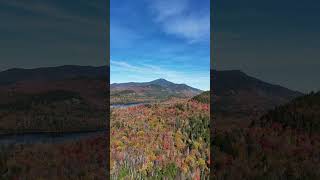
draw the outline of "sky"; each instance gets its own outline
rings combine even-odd
[[[231,69],[239,69],[250,75],[269,82],[304,92],[320,90],[320,83],[317,83],[320,76],[320,63],[319,59],[320,47],[320,2],[316,0],[299,1],[295,0],[270,0],[266,1],[246,0],[224,0],[214,1],[214,24],[212,30],[214,30],[214,60],[213,67],[220,70]],[[209,89],[209,22],[209,0],[110,0],[111,6],[111,82],[148,81],[158,78],[164,78],[174,82],[187,84],[202,89]],[[84,65],[106,65],[105,51],[107,47],[106,38],[106,0],[31,0],[27,1],[17,0],[0,0],[0,71],[12,68],[28,68],[54,66],[69,64]]]
[[[106,31],[107,5],[105,0],[30,0],[26,1],[22,0],[0,0],[0,7],[0,71],[12,68],[28,68],[43,67],[65,65],[87,65],[98,66],[106,64],[106,50],[107,46],[106,35]]]
[[[184,83],[190,86],[204,90],[209,90],[210,84],[210,0],[134,0],[110,0],[110,56],[111,83],[132,82],[145,82],[154,80],[159,78],[163,78],[174,83]]]
[[[266,1],[248,0],[223,0],[221,1],[214,1],[214,23],[213,27],[214,33],[214,59],[213,68],[221,70],[239,69],[250,75],[271,83],[278,84],[296,90],[303,92],[317,91],[320,90],[320,85],[319,81],[320,73],[320,25],[319,21],[320,17],[320,1],[314,0],[299,1],[297,0],[270,0]]]

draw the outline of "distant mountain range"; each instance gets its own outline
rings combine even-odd
[[[111,97],[111,103],[113,104],[120,103],[147,102],[159,100],[164,100],[168,99],[172,97],[181,98],[190,98],[201,93],[202,91],[198,89],[189,86],[185,84],[176,84],[171,82],[164,79],[158,79],[153,81],[147,82],[137,82],[119,83],[115,83],[110,85]]]
[[[211,70],[211,72],[213,83],[213,95],[211,98],[214,104],[213,110],[219,117],[220,115],[225,116],[247,117],[256,113],[257,114],[263,113],[270,109],[282,104],[286,103],[295,98],[304,94],[296,91],[293,91],[287,88],[262,81],[256,78],[250,76],[238,70],[221,71]]]
[[[53,90],[57,89],[75,91],[90,98],[94,103],[103,104],[101,97],[106,97],[106,84],[104,84],[109,75],[109,68],[105,66],[96,67],[88,66],[64,65],[64,66],[39,68],[31,69],[23,69],[15,68],[0,72],[0,91],[11,89],[12,90],[30,92]],[[302,93],[285,88],[278,85],[274,85],[249,76],[239,70],[221,71],[212,70],[213,90],[213,95],[210,100],[215,104],[214,109],[216,113],[228,113],[251,114],[251,112],[258,112],[266,110],[287,102],[296,97],[303,95]],[[166,99],[172,97],[192,97],[201,93],[202,91],[184,84],[176,84],[164,79],[158,79],[153,81],[139,83],[135,82],[123,83],[115,83],[110,85],[110,95],[112,103],[123,102]]]
[[[107,66],[100,66],[98,67],[90,66],[65,65],[64,66],[50,67],[37,68],[33,69],[28,69],[16,68],[10,69],[0,72],[0,85],[6,85],[18,82],[25,81],[48,81],[68,79],[85,77],[88,78],[107,78],[108,76]]]
[[[61,90],[73,92],[78,93],[91,104],[96,106],[101,109],[105,109],[106,99],[108,97],[106,89],[106,81],[108,77],[109,72],[109,68],[106,66],[102,66],[98,67],[90,66],[64,65],[66,66],[50,67],[39,68],[31,69],[27,69],[15,68],[0,72],[0,96],[2,101],[10,100],[13,97],[7,97],[8,92],[15,94],[32,94],[43,93],[52,91]]]

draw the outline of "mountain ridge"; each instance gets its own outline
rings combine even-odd
[[[80,77],[94,78],[101,77],[107,77],[107,72],[108,66],[90,66],[68,65],[62,65],[64,66],[46,67],[34,68],[30,69],[20,68],[13,68],[5,70],[0,72],[0,85],[5,85],[12,84],[23,81],[42,81],[40,80],[48,81],[55,80],[70,79]]]
[[[150,83],[161,84],[159,83],[172,84],[185,85],[187,84],[181,83],[175,83],[167,80],[163,78],[159,78],[151,81],[141,82],[139,82],[133,81],[121,83],[111,83],[111,85],[115,84],[119,84],[134,83],[139,83],[141,84],[146,83]]]
[[[163,78],[159,78],[151,81],[145,82],[133,82],[117,83],[113,83],[109,85],[112,86],[125,86],[129,85],[127,86],[134,85],[143,85],[141,86],[146,85],[144,86],[149,85],[159,85],[165,87],[175,86],[188,87],[193,89],[196,90],[203,91],[199,89],[198,89],[183,83],[174,83]]]
[[[265,113],[266,111],[282,104],[286,103],[295,98],[304,94],[298,91],[294,91],[284,87],[263,81],[257,78],[250,76],[243,72],[239,70],[229,70],[223,71],[215,70],[211,69],[211,77],[213,84],[213,90],[212,95],[210,98],[215,105],[213,109],[216,115],[223,117],[230,116],[233,118],[246,118],[249,116]]]
[[[281,91],[290,91],[300,95],[304,94],[298,91],[295,91],[280,85],[267,82],[254,77],[247,74],[240,70],[221,70],[223,71],[217,70],[211,70],[213,75],[214,74],[217,76],[212,76],[212,81],[218,85],[214,86],[214,90],[217,94],[221,94],[223,89],[224,92],[226,88],[229,89],[250,88],[250,86],[255,86],[259,85],[264,87],[263,88],[269,89],[271,88],[276,89],[276,88]],[[222,87],[220,82],[222,81],[224,82],[223,84],[224,86]],[[242,82],[247,81],[246,84]]]

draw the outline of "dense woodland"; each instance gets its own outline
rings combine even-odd
[[[277,122],[281,124],[285,127],[289,127],[302,130],[309,133],[316,133],[320,132],[320,92],[316,93],[312,92],[310,94],[300,97],[285,105],[281,106],[269,111],[268,113],[261,117],[261,119],[256,123],[261,126],[266,126],[272,123]]]
[[[160,102],[168,100],[172,98],[186,98],[186,96],[178,93],[174,93],[163,90],[160,90],[163,88],[159,87],[156,87],[156,88],[149,91],[139,92],[139,93],[135,91],[131,90],[115,91],[111,91],[110,102],[112,104],[121,104],[140,103],[147,103]]]
[[[253,122],[247,127],[233,127],[228,129],[220,128],[217,123],[216,132],[212,141],[214,150],[214,166],[216,179],[320,179],[320,134],[319,130],[320,92],[299,97],[284,105],[275,108]]]
[[[210,91],[206,91],[192,98],[194,100],[201,103],[210,104]]]
[[[209,179],[210,156],[209,141],[210,143],[209,112],[209,104],[202,103],[192,100],[180,100],[168,101],[164,103],[148,105],[141,105],[124,109],[113,109],[111,115],[111,179],[147,179],[172,179],[176,178],[189,179]]]
[[[97,108],[88,102],[77,93],[69,91],[59,90],[41,93],[31,94],[10,94],[10,96],[15,96],[8,101],[0,103],[0,134],[11,133],[42,132],[59,132],[82,131],[87,131],[101,129],[105,128],[105,117],[106,113],[102,110]]]
[[[41,144],[19,144],[7,146],[0,145],[0,179],[50,179],[54,180],[59,179],[63,180],[72,179],[84,179],[89,180],[102,179],[106,179],[108,174],[107,167],[107,157],[106,150],[107,146],[104,135],[98,135],[93,137],[76,141],[72,141],[56,144],[47,143]]]

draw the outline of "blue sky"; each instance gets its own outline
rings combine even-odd
[[[55,66],[70,64],[75,65],[89,65],[98,66],[107,64],[106,52],[107,44],[106,36],[107,4],[106,0],[30,0],[26,1],[22,0],[0,0],[0,47],[1,51],[0,56],[0,71],[11,68],[29,68]]]
[[[213,52],[214,56],[214,68],[219,70],[232,69],[239,69],[250,75],[263,80],[269,82],[303,92],[316,91],[320,90],[320,83],[314,83],[319,82],[320,72],[320,52],[320,25],[319,21],[320,17],[320,1],[274,0],[263,1],[251,0],[216,0],[214,4],[214,43],[215,52]]]
[[[130,82],[141,82],[150,81],[159,78],[163,78],[176,83],[183,83],[204,90],[209,90],[210,82],[210,0],[204,0],[124,0],[120,1],[116,0],[110,0],[110,43],[111,57],[110,61],[111,67],[111,83]]]

